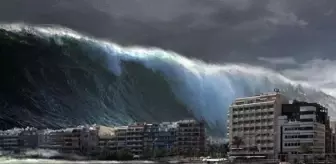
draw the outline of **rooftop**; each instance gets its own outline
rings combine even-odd
[[[256,94],[258,95],[244,97],[236,98],[236,101],[250,99],[254,99],[264,97],[279,95],[283,95],[279,92],[265,92],[267,93]]]

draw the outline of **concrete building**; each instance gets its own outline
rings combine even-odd
[[[56,130],[43,130],[38,132],[38,147],[44,149],[50,149],[65,153],[87,154],[94,150],[96,147],[98,141],[97,138],[97,134],[94,127],[92,127],[78,126],[80,127],[62,129]]]
[[[27,127],[20,132],[19,136],[20,148],[23,149],[34,149],[38,147],[38,132],[36,128],[33,128]]]
[[[193,120],[182,120],[177,122],[177,144],[178,154],[182,155],[195,156],[201,155],[204,154],[206,146],[205,126],[203,121],[197,122],[199,121]]]
[[[325,152],[325,125],[321,123],[314,121],[307,121],[303,122],[290,120],[287,116],[281,116],[278,118],[279,124],[278,133],[280,133],[279,138],[279,144],[278,151],[281,157],[287,161],[302,160],[303,156],[298,156],[298,154],[315,154],[317,158],[320,154],[320,158]],[[304,114],[300,117],[302,118],[311,117]],[[313,158],[313,156],[311,155],[309,157]]]
[[[98,141],[98,131],[96,126],[86,126],[82,128],[82,131],[80,137],[80,149],[83,154],[87,155],[91,155],[96,152],[95,151],[97,147]]]
[[[155,147],[159,149],[165,149],[169,154],[174,153],[177,142],[177,123],[173,122],[173,123],[168,122],[164,122],[159,124],[159,132],[155,142]]]
[[[20,145],[19,136],[22,131],[22,129],[10,129],[12,130],[0,131],[0,150],[5,151],[19,151],[20,149]]]
[[[47,130],[42,130],[38,132],[38,148],[45,149],[49,149],[59,151],[61,151],[63,146],[63,137],[64,131],[62,130],[55,130],[45,129]]]
[[[324,153],[331,153],[332,151],[332,137],[331,139],[332,134],[332,130],[330,127],[330,119],[328,115],[328,109],[317,103],[311,103],[300,101],[295,100],[290,104],[284,104],[282,108],[282,114],[287,116],[289,120],[293,120],[303,122],[316,122],[324,125],[325,127],[325,149]]]
[[[229,142],[232,146],[229,153],[232,156],[257,156],[267,158],[276,158],[278,153],[276,149],[278,141],[278,135],[276,130],[278,126],[277,119],[281,114],[282,104],[288,103],[288,99],[283,95],[279,92],[275,90],[275,92],[265,93],[258,95],[250,97],[238,98],[233,102],[229,109],[228,114],[228,134]],[[241,141],[240,144],[236,144],[238,140]]]
[[[143,154],[144,146],[144,136],[145,124],[137,123],[138,124],[133,124],[128,126],[127,131],[127,135],[126,133],[127,139],[127,147],[131,152],[134,155],[141,155]]]
[[[144,141],[144,150],[148,151],[150,151],[145,153],[153,153],[154,156],[154,151],[160,150],[164,150],[167,154],[167,155],[171,155],[177,153],[177,133],[176,135],[177,129],[177,123],[175,122],[162,122],[164,123],[156,124],[146,124],[145,126]]]
[[[64,153],[80,153],[81,151],[81,146],[82,144],[80,139],[81,139],[82,132],[83,128],[68,128],[63,130],[62,139],[62,147],[61,151]]]
[[[115,153],[120,150],[125,149],[127,145],[126,144],[126,135],[127,127],[113,127],[99,126],[97,127],[98,135],[98,143],[97,148],[96,150],[101,153],[107,153],[112,154],[110,153]]]
[[[145,125],[144,136],[144,149],[145,153],[150,153],[152,154],[150,155],[154,155],[154,151],[156,148],[156,141],[158,137],[159,129],[159,124],[157,123],[150,123],[152,124],[147,124]],[[147,155],[149,154],[145,154]]]

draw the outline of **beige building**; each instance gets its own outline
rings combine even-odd
[[[285,96],[278,92],[273,92],[269,93],[266,93],[250,97],[238,98],[233,102],[229,109],[228,114],[228,135],[229,141],[232,146],[232,148],[229,153],[232,156],[249,156],[253,155],[258,156],[263,156],[266,158],[277,158],[278,153],[276,149],[278,137],[277,136],[277,119],[281,112],[282,104],[288,103],[288,99]],[[235,144],[234,138],[238,138],[242,141],[240,145]]]

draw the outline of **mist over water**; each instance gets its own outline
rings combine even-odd
[[[336,103],[335,98],[311,86],[299,84],[269,69],[243,64],[224,63],[220,64],[207,63],[194,59],[186,58],[176,53],[156,48],[135,46],[131,47],[124,47],[117,44],[83,35],[68,29],[59,27],[45,27],[20,24],[8,24],[0,26],[0,60],[2,65],[1,72],[3,78],[0,89],[1,105],[4,111],[0,115],[0,124],[2,128],[18,126],[63,127],[79,124],[90,124],[94,123],[110,125],[126,124],[135,121],[171,121],[188,118],[204,119],[208,124],[210,130],[219,134],[225,134],[227,108],[236,97],[249,96],[259,93],[273,91],[274,87],[279,89],[290,98],[318,102],[332,109]]]

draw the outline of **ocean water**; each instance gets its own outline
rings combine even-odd
[[[318,102],[330,108],[330,113],[335,116],[335,98],[312,86],[298,83],[270,69],[245,64],[225,63],[206,63],[200,60],[187,58],[174,52],[151,47],[143,47],[139,46],[127,47],[108,41],[84,35],[63,27],[53,26],[37,26],[25,24],[2,24],[0,28],[0,61],[2,80],[0,80],[0,127],[4,129],[31,126],[42,128],[59,128],[84,124],[123,125],[138,121],[156,122],[163,121],[174,121],[187,118],[205,119],[209,131],[213,134],[224,135],[226,130],[226,116],[228,107],[235,98],[271,91],[275,88],[279,88],[287,97],[301,100]]]

